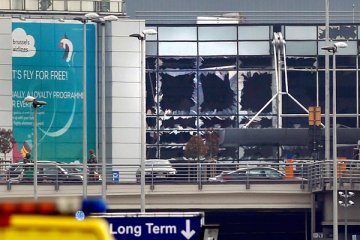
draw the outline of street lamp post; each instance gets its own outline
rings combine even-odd
[[[34,198],[37,202],[38,198],[37,189],[37,174],[38,166],[37,168],[38,154],[37,135],[37,125],[38,127],[37,120],[37,108],[47,104],[47,103],[43,101],[39,101],[35,98],[31,96],[27,96],[26,98],[25,96],[24,102],[32,104],[34,121],[33,122],[33,128],[34,142],[33,144],[34,158]]]
[[[329,52],[332,52],[333,56],[333,101],[332,105],[333,111],[333,147],[333,177],[332,175],[333,181],[333,238],[334,240],[338,240],[338,217],[337,194],[337,132],[336,101],[336,55],[338,48],[346,48],[347,44],[343,42],[339,42],[335,43],[331,46],[325,46],[320,49],[325,50]]]
[[[83,25],[83,198],[87,198],[87,53],[86,55],[87,48],[86,36],[87,38],[86,29],[86,25],[89,20],[99,17],[99,15],[95,13],[88,13],[81,17],[75,17],[74,20],[80,21]]]
[[[347,192],[347,190],[345,190],[345,192],[340,191],[339,193],[340,197],[343,197],[344,199],[344,201],[341,200],[337,202],[341,205],[340,206],[344,207],[344,211],[345,229],[344,227],[345,240],[348,240],[348,228],[347,230],[348,225],[347,221],[348,215],[347,217],[348,213],[347,208],[355,204],[353,201],[352,201],[348,199],[352,197],[355,195],[354,192]]]
[[[132,34],[128,36],[134,37],[140,40],[141,44],[140,48],[141,58],[141,64],[140,68],[141,76],[141,128],[141,167],[140,165],[141,171],[141,176],[140,180],[141,186],[141,212],[145,213],[145,175],[146,141],[146,109],[145,111],[146,105],[146,90],[145,67],[145,51],[144,53],[145,47],[146,35],[156,35],[157,31],[153,29],[144,29],[141,34]]]
[[[101,25],[102,37],[101,44],[102,42],[101,49],[101,106],[102,110],[101,119],[101,131],[102,153],[101,157],[102,161],[102,196],[105,201],[106,199],[106,179],[107,181],[106,175],[107,177],[106,170],[106,112],[105,110],[106,106],[105,83],[106,82],[105,77],[106,68],[105,67],[105,26],[106,22],[115,21],[119,20],[117,19],[119,18],[113,15],[108,15],[110,16],[106,16],[98,18],[93,19],[92,21],[97,23]]]

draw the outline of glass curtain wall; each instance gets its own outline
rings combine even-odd
[[[324,88],[324,51],[320,49],[325,43],[324,26],[312,25],[258,25],[254,26],[240,25],[202,25],[180,26],[158,25],[160,26],[148,26],[157,30],[159,35],[147,37],[146,82],[147,97],[146,101],[147,121],[147,158],[183,159],[185,146],[191,137],[196,134],[204,137],[210,131],[221,128],[241,128],[275,95],[275,71],[272,38],[274,32],[282,32],[286,43],[286,56],[288,87],[288,94],[283,95],[282,113],[282,128],[308,128],[308,115],[294,99],[305,107],[320,105],[324,114],[325,95]],[[358,42],[359,37],[357,25],[335,25],[330,27],[330,41],[347,41],[348,47],[337,52],[337,121],[340,127],[359,128]],[[242,146],[221,148],[217,156],[218,161],[237,161],[257,159],[281,159],[289,153],[299,158],[306,158],[310,155],[305,147],[283,147],[278,152],[279,146]],[[275,127],[277,116],[275,102],[268,105],[248,127],[253,128],[264,128]],[[284,87],[285,72],[282,70],[282,81]],[[332,71],[332,56],[330,56],[330,71]]]

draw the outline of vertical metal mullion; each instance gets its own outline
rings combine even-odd
[[[237,109],[236,120],[235,118],[237,125],[236,123],[236,128],[240,128],[240,109],[239,104],[240,106],[239,100],[240,102],[239,83],[239,73],[240,69],[239,64],[240,60],[239,59],[239,27],[237,24],[236,29],[236,42],[237,54],[236,59],[237,83]],[[237,149],[237,159],[241,158],[240,157],[240,147],[238,144]]]
[[[199,137],[200,135],[200,128],[199,124],[200,120],[199,121],[200,115],[200,110],[199,93],[199,85],[200,79],[199,62],[200,55],[199,52],[199,26],[196,26],[196,38],[197,48],[196,65],[196,80],[197,78],[196,85],[197,105],[197,109],[196,118],[197,126],[196,131],[198,135]]]
[[[360,57],[356,56],[356,127],[359,128],[359,65],[358,67],[359,63],[359,58]]]
[[[156,56],[156,63],[155,67],[156,77],[156,90],[155,88],[157,101],[156,110],[156,121],[157,141],[156,145],[157,149],[157,157],[160,157],[161,152],[160,143],[160,116],[159,111],[160,113],[159,102],[159,90],[160,92],[159,85],[159,56],[159,35],[158,33],[156,36],[157,51]],[[159,30],[157,25],[156,27],[156,31],[159,33]]]

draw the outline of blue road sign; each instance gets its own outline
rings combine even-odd
[[[352,240],[360,240],[360,235],[352,235]]]
[[[179,215],[171,216],[158,216],[154,215],[135,216],[104,216],[107,221],[109,222],[110,230],[116,240],[199,240],[201,234],[202,220],[203,216],[200,214],[183,216]]]
[[[112,171],[112,178],[113,182],[119,182],[120,180],[120,175],[119,171]]]

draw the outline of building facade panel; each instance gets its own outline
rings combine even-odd
[[[1,44],[2,46],[0,52],[0,80],[1,88],[0,92],[1,98],[0,96],[1,101],[0,108],[0,120],[1,118],[0,128],[11,129],[13,125],[12,116],[13,108],[12,95],[13,97],[12,88],[12,70],[11,72],[12,66],[11,57],[12,47],[11,42],[12,44],[11,27],[11,18],[1,18],[0,21],[1,28],[0,32],[1,40]],[[9,153],[7,157],[11,156]],[[9,160],[8,158],[4,160]]]
[[[138,109],[140,109],[140,103],[138,99],[139,98],[124,98],[120,97],[122,98],[112,98],[112,104],[107,107],[107,112],[111,113],[112,112],[120,112],[129,113],[138,112]]]

